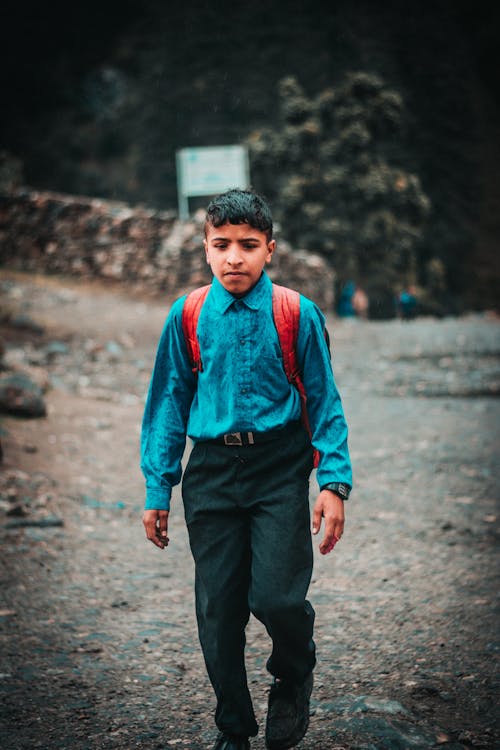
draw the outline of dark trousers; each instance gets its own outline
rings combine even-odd
[[[221,731],[253,737],[258,731],[247,683],[244,655],[246,626],[251,612],[264,624],[272,641],[272,652],[266,665],[273,676],[302,682],[315,666],[315,647],[313,639],[314,610],[306,599],[313,563],[308,496],[312,457],[309,439],[300,423],[285,429],[280,440],[243,447],[225,446],[207,442],[195,444],[185,471],[182,490],[190,544],[195,563],[196,610],[200,640],[209,676],[217,698],[216,723]]]

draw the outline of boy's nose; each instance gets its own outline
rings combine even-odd
[[[234,265],[241,263],[241,257],[239,251],[237,247],[231,247],[229,251],[227,256],[227,260],[229,264]]]

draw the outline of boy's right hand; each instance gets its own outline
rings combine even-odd
[[[158,547],[162,549],[168,546],[169,540],[167,533],[168,531],[168,520],[169,512],[165,510],[145,510],[143,516],[143,523],[147,538]]]

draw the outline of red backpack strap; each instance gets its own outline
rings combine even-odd
[[[211,287],[211,285],[207,285],[196,289],[188,294],[185,300],[182,313],[182,326],[192,370],[196,374],[202,371],[201,353],[196,331],[199,317],[201,309]]]
[[[290,383],[296,387],[299,393],[301,404],[301,417],[308,434],[312,436],[307,410],[307,398],[298,363],[296,347],[300,321],[300,294],[296,291],[273,283],[273,293],[272,297],[273,315],[278,334],[283,360],[285,372]],[[313,454],[314,466],[317,467],[319,462],[319,453],[315,448]]]
[[[272,296],[273,314],[282,353],[285,372],[289,381],[294,384],[299,375],[299,371],[296,352],[296,344],[298,335],[300,316],[300,295],[296,291],[273,283],[273,292]]]

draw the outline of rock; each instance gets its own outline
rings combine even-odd
[[[44,347],[44,351],[47,361],[53,361],[56,357],[68,355],[70,351],[66,343],[59,341],[51,341]]]
[[[28,331],[37,335],[42,335],[44,332],[44,327],[35,322],[30,316],[24,313],[20,313],[11,317],[9,322],[10,326],[19,330]]]
[[[7,368],[19,374],[21,374],[27,377],[40,388],[44,394],[50,388],[50,379],[49,372],[44,368],[38,365],[19,364],[14,362],[12,365]],[[10,366],[10,362],[8,359],[8,363]]]
[[[337,735],[338,730],[347,731],[355,736],[362,737],[366,744],[357,747],[370,748],[377,748],[389,750],[422,750],[426,748],[432,748],[436,743],[436,736],[423,727],[414,725],[409,722],[397,720],[389,720],[382,717],[375,717],[370,715],[336,719],[336,730],[333,736]],[[373,743],[368,745],[368,741],[373,739]]]
[[[0,378],[0,411],[17,416],[30,418],[45,417],[47,412],[41,388],[27,376],[21,373],[11,373]]]
[[[115,341],[107,341],[105,348],[107,353],[110,360],[114,362],[119,361],[123,354],[123,350],[121,346]]]
[[[365,696],[359,696],[352,704],[349,710],[350,713],[367,713],[372,712],[393,715],[401,714],[404,715],[408,715],[408,711],[397,701],[388,699],[373,698]]]
[[[16,616],[17,614],[16,610],[10,609],[0,609],[0,617],[7,617]],[[6,673],[1,673],[1,675],[2,679],[6,677],[7,676],[10,677],[10,674],[6,675]]]
[[[20,504],[16,504],[9,509],[6,514],[8,516],[19,518],[24,517],[27,515],[25,508],[21,505]]]

